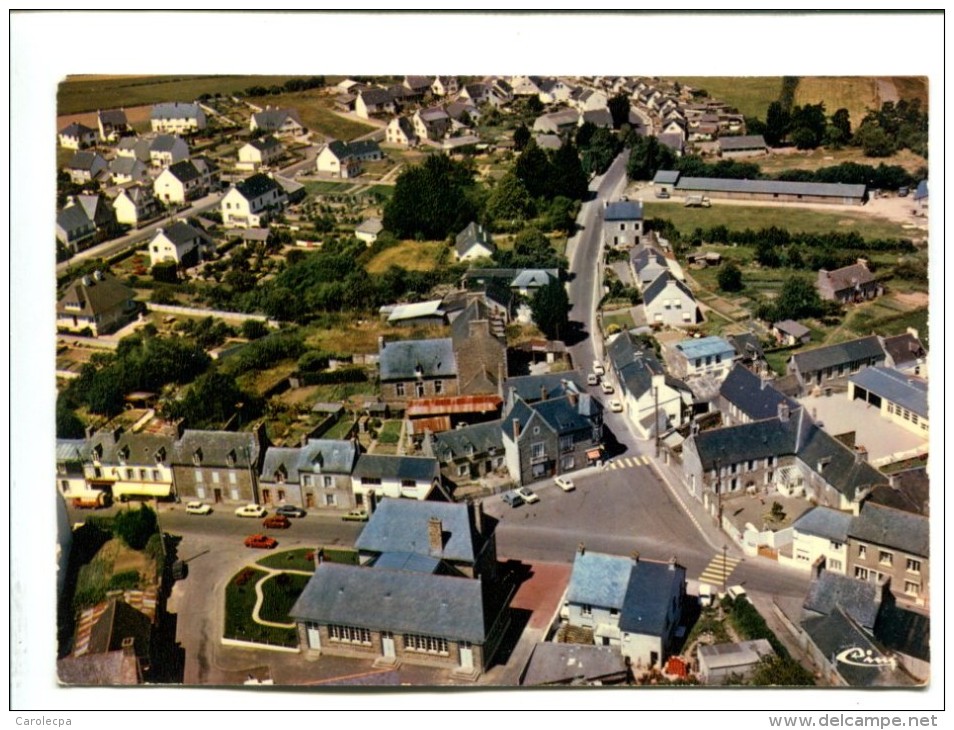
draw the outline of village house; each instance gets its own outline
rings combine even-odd
[[[59,143],[62,148],[78,150],[90,147],[95,146],[98,140],[97,131],[82,124],[74,122],[60,130],[58,134]]]
[[[867,260],[860,257],[855,264],[831,271],[824,269],[819,270],[816,284],[820,297],[824,300],[835,301],[845,304],[861,302],[876,298],[883,293],[883,287],[874,277],[867,265]]]
[[[483,423],[479,423],[434,433],[426,433],[422,440],[422,453],[437,459],[440,464],[444,481],[450,484],[458,484],[478,479],[505,469],[505,460],[501,427],[502,422],[498,419]]]
[[[458,390],[461,395],[499,394],[502,381],[507,377],[507,345],[504,319],[492,308],[476,297],[456,316],[451,324],[451,339],[458,370]]]
[[[316,168],[319,173],[328,174],[334,177],[349,178],[359,175],[361,171],[361,161],[374,161],[383,159],[383,154],[376,142],[372,141],[359,141],[348,143],[335,140],[328,143],[319,153],[316,160]]]
[[[139,308],[135,301],[136,292],[122,283],[114,275],[96,270],[93,274],[84,276],[74,281],[64,292],[57,302],[57,331],[81,333],[88,329],[94,337],[114,331],[124,324],[138,312]]]
[[[206,116],[199,103],[168,102],[154,105],[151,110],[150,121],[152,131],[162,133],[185,135],[192,134],[205,129],[207,124]]]
[[[573,109],[563,109],[558,111],[544,114],[537,118],[534,122],[532,130],[535,134],[551,134],[561,136],[574,130],[578,127],[579,121],[579,112]]]
[[[212,242],[204,231],[198,229],[183,221],[178,221],[167,227],[158,228],[148,247],[150,258],[150,265],[154,267],[157,263],[172,261],[181,266],[188,268],[194,266],[205,258],[206,253],[212,248]]]
[[[906,332],[898,335],[880,338],[885,354],[885,365],[905,373],[918,376],[927,377],[928,373],[927,364],[928,352],[919,338],[917,329],[908,327]]]
[[[83,206],[73,203],[65,207],[56,214],[56,240],[72,251],[78,251],[89,246],[96,240],[97,230],[95,223],[88,216]]]
[[[457,235],[455,241],[455,257],[457,261],[468,261],[483,258],[490,258],[496,250],[489,232],[480,224],[472,222]]]
[[[927,439],[929,435],[928,404],[928,390],[926,381],[887,367],[876,366],[866,368],[848,378],[848,400],[860,399],[877,408],[881,417]]]
[[[768,419],[777,415],[779,406],[784,403],[793,411],[799,407],[797,401],[789,398],[774,388],[771,381],[750,370],[737,362],[730,370],[728,375],[721,383],[716,404],[721,413],[724,425],[733,425]]]
[[[458,93],[459,89],[459,84],[457,78],[453,76],[436,76],[432,82],[431,87],[431,91],[433,95],[443,97],[451,96]]]
[[[699,644],[697,648],[698,676],[701,683],[707,685],[720,685],[741,682],[751,679],[763,661],[776,655],[767,638],[747,641],[709,645]]]
[[[74,184],[82,184],[91,182],[99,178],[102,173],[107,170],[108,164],[102,156],[92,151],[85,150],[76,152],[66,166],[66,170]]]
[[[174,441],[172,436],[126,431],[121,427],[97,431],[89,437],[91,462],[86,465],[88,486],[101,490],[110,499],[122,501],[142,497],[165,499],[175,496],[171,459]]]
[[[153,167],[167,167],[175,163],[188,159],[190,155],[188,144],[180,137],[168,134],[160,134],[151,141],[149,146],[150,162]]]
[[[452,121],[448,113],[440,106],[416,110],[411,119],[416,136],[420,139],[426,139],[434,141],[443,139],[451,129]]]
[[[386,129],[385,141],[390,144],[394,144],[406,147],[415,147],[419,142],[419,138],[415,129],[414,122],[409,117],[402,116],[400,117],[394,117],[389,123]]]
[[[395,110],[395,106],[393,98],[391,94],[387,89],[381,88],[364,88],[357,92],[354,109],[357,115],[365,119],[370,119],[372,115],[388,113],[394,114]]]
[[[630,201],[625,199],[606,204],[603,213],[603,244],[618,249],[632,247],[638,245],[643,234],[643,207],[641,201]]]
[[[811,332],[809,328],[799,323],[792,320],[783,320],[772,324],[772,334],[775,336],[777,343],[788,346],[795,346],[808,343],[811,339]]]
[[[155,197],[151,188],[143,185],[132,185],[121,190],[113,202],[116,219],[118,223],[136,228],[160,215],[160,203]]]
[[[352,486],[352,474],[358,459],[359,448],[356,442],[348,440],[307,439],[300,447],[282,447],[270,446],[265,451],[259,482],[262,505],[291,504],[309,510],[347,511],[355,507],[355,501]]]
[[[238,151],[238,158],[237,169],[257,171],[265,167],[273,165],[280,159],[284,152],[284,148],[274,136],[269,135],[258,139],[254,139],[242,146]]]
[[[803,394],[821,386],[842,388],[846,386],[846,378],[866,367],[884,365],[885,355],[880,339],[875,335],[817,348],[799,353],[789,358],[787,362],[787,371],[796,377]]]
[[[825,570],[842,575],[847,575],[848,553],[848,533],[853,517],[852,513],[819,506],[811,509],[800,516],[792,525],[792,542],[790,550],[784,549],[779,552],[779,562],[783,565],[790,565],[807,572],[816,570],[819,563]]]
[[[369,246],[375,242],[383,230],[383,224],[380,218],[367,218],[355,228],[355,237],[367,244]]]
[[[109,170],[111,177],[113,183],[120,185],[130,183],[142,183],[150,181],[149,169],[145,163],[133,156],[118,156],[109,162]]]
[[[267,134],[282,137],[295,137],[303,135],[305,131],[296,109],[284,109],[267,106],[264,110],[252,114],[249,127],[252,132],[261,131]]]
[[[379,344],[379,359],[381,394],[383,400],[391,406],[405,406],[408,399],[459,394],[458,368],[451,338],[386,342],[382,339]]]
[[[643,305],[647,323],[654,325],[666,325],[676,327],[685,327],[694,325],[701,319],[697,304],[689,287],[668,271],[657,276],[653,282],[643,290]],[[694,369],[687,369],[683,375],[693,374]]]
[[[176,163],[163,170],[155,180],[153,187],[157,199],[166,204],[183,204],[207,195],[213,187],[216,169],[205,157],[198,157],[193,159],[185,160]]]
[[[262,227],[267,224],[273,214],[281,211],[287,203],[287,198],[281,186],[265,174],[258,173],[232,186],[222,199],[220,206],[223,227],[234,228]]]
[[[436,459],[422,456],[400,456],[360,454],[351,475],[351,482],[355,507],[372,510],[374,501],[383,498],[422,500],[434,499],[446,501],[451,501],[442,483],[439,463]]]
[[[268,442],[263,425],[253,431],[183,430],[180,425],[177,437],[172,446],[171,467],[176,493],[182,501],[194,500],[207,501],[213,505],[230,506],[263,502],[258,476]]]
[[[127,119],[126,114],[124,109],[113,110],[97,111],[97,123],[100,140],[104,142],[112,142],[132,132],[132,128]]]
[[[640,246],[631,250],[630,255],[630,264],[637,287],[643,292],[663,274],[671,273],[670,262],[660,251],[650,246]]]
[[[768,147],[762,135],[750,135],[746,136],[728,136],[720,137],[718,141],[719,151],[722,157],[727,158],[735,158],[756,156],[768,154]]]

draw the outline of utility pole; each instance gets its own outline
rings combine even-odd
[[[658,386],[653,386],[654,398],[654,424],[655,446],[655,457],[659,459],[659,448],[660,440],[659,436],[658,403]]]
[[[722,548],[723,558],[723,593],[727,593],[727,569],[726,560],[727,550],[727,546],[725,543]]]

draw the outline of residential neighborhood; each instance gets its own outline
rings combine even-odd
[[[930,409],[933,320],[928,318],[927,79],[880,80],[865,108],[819,94],[812,78],[784,77],[755,110],[718,77],[449,75],[434,61],[434,75],[189,77],[144,91],[116,76],[107,95],[81,76],[64,80],[90,96],[60,109],[56,133],[56,325],[55,340],[58,543],[57,672],[62,685],[489,687],[585,686],[911,688],[931,683],[931,614],[943,576],[931,566],[930,483],[940,477],[930,450]]]

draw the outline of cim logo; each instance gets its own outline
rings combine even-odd
[[[857,667],[884,668],[889,668],[894,669],[896,666],[896,660],[892,658],[886,657],[876,654],[870,649],[866,650],[858,647],[852,647],[842,651],[835,656],[836,660],[847,665]]]

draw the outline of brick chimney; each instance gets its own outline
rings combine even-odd
[[[585,555],[585,544],[581,541],[578,545],[578,554],[581,555]]]
[[[436,517],[430,517],[428,523],[428,537],[429,553],[438,555],[442,553],[444,548],[442,521]]]
[[[547,400],[548,396],[548,392],[546,386],[543,384],[541,384],[540,389],[540,397],[541,401],[543,401]]]
[[[638,550],[633,550],[631,554],[631,558],[634,564],[638,564],[640,559],[640,554]]]
[[[478,535],[483,535],[484,529],[484,516],[485,516],[483,503],[482,501],[478,501],[473,504],[474,512],[474,526]]]
[[[789,421],[790,412],[788,403],[783,401],[778,406],[778,417],[780,421],[784,423]]]
[[[575,391],[571,390],[567,392],[567,397],[568,401],[572,407],[576,408],[578,404],[578,398],[579,394]]]
[[[121,642],[121,649],[125,657],[126,656],[135,656],[135,641],[134,637],[124,637]]]
[[[513,435],[514,441],[517,441],[519,438],[521,430],[520,420],[515,417],[512,421],[512,425]]]

